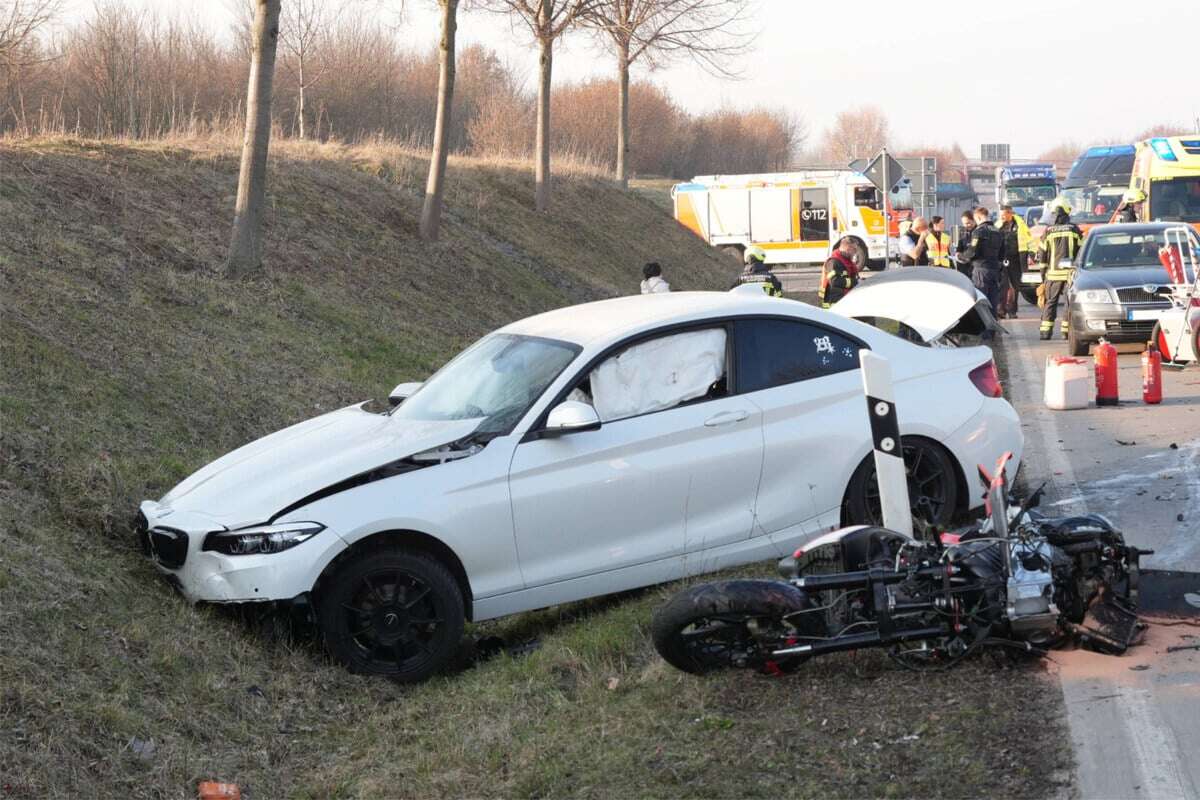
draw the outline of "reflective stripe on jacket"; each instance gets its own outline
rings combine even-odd
[[[1067,281],[1071,279],[1074,267],[1060,268],[1061,261],[1074,259],[1080,248],[1082,240],[1082,232],[1074,223],[1055,224],[1048,228],[1039,245],[1038,260],[1043,264],[1043,281]]]

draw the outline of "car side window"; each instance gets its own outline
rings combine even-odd
[[[736,373],[738,392],[751,392],[859,368],[858,352],[861,346],[858,342],[832,329],[798,320],[768,319],[738,320],[735,327]]]
[[[573,388],[567,398],[592,404],[603,423],[665,410],[685,404],[728,395],[726,342],[727,336],[724,327],[685,331],[657,337],[631,345],[603,361]]]

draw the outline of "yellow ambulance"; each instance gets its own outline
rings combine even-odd
[[[1129,189],[1140,190],[1146,197],[1138,206],[1138,219],[1142,221],[1175,221],[1188,223],[1200,230],[1200,133],[1190,135],[1153,138],[1137,143],[1135,159]]]

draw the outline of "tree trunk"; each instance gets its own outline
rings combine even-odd
[[[628,170],[629,124],[629,45],[628,41],[619,42],[618,57],[619,80],[617,156],[616,173],[619,184],[622,189],[628,189],[629,174]]]
[[[271,102],[281,0],[256,0],[256,12],[254,22],[252,60],[247,93],[246,124],[239,176],[233,235],[226,270],[232,276],[244,275],[261,269],[263,247],[262,231],[268,149],[271,130]]]
[[[540,38],[539,78],[537,104],[535,188],[535,207],[538,212],[548,211],[550,197],[550,105],[553,38],[547,33],[543,33]],[[541,0],[540,21],[545,19],[545,25],[550,26],[552,0]]]
[[[306,87],[305,82],[304,59],[302,55],[298,60],[298,80],[299,80],[298,93],[299,138],[302,140],[306,139],[305,110],[305,93]]]
[[[456,38],[456,13],[459,0],[439,0],[442,7],[442,35],[440,51],[438,102],[433,145],[420,225],[420,236],[427,241],[436,241],[439,232],[448,149],[455,78]]]

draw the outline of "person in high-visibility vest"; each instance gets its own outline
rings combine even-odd
[[[926,236],[926,249],[929,266],[952,268],[951,251],[951,236],[945,232],[945,219],[940,216],[932,216],[931,221],[931,227],[929,232]]]
[[[1116,221],[1120,223],[1134,223],[1138,221],[1137,207],[1146,200],[1145,192],[1139,189],[1129,189],[1124,194],[1121,202],[1117,210],[1117,216]]]
[[[1055,214],[1054,224],[1048,227],[1039,244],[1037,259],[1041,265],[1043,284],[1043,305],[1039,332],[1041,340],[1049,340],[1052,336],[1059,302],[1073,276],[1074,270],[1073,262],[1080,249],[1083,236],[1081,229],[1070,220],[1071,207],[1065,199],[1061,197],[1052,202],[1051,209]],[[1069,333],[1069,320],[1070,312],[1068,306],[1060,323],[1062,336],[1066,338]]]
[[[848,237],[841,240],[838,247],[824,264],[818,294],[822,308],[828,308],[839,300],[848,292],[857,285],[859,278],[858,267],[854,260],[855,246],[853,240]]]

